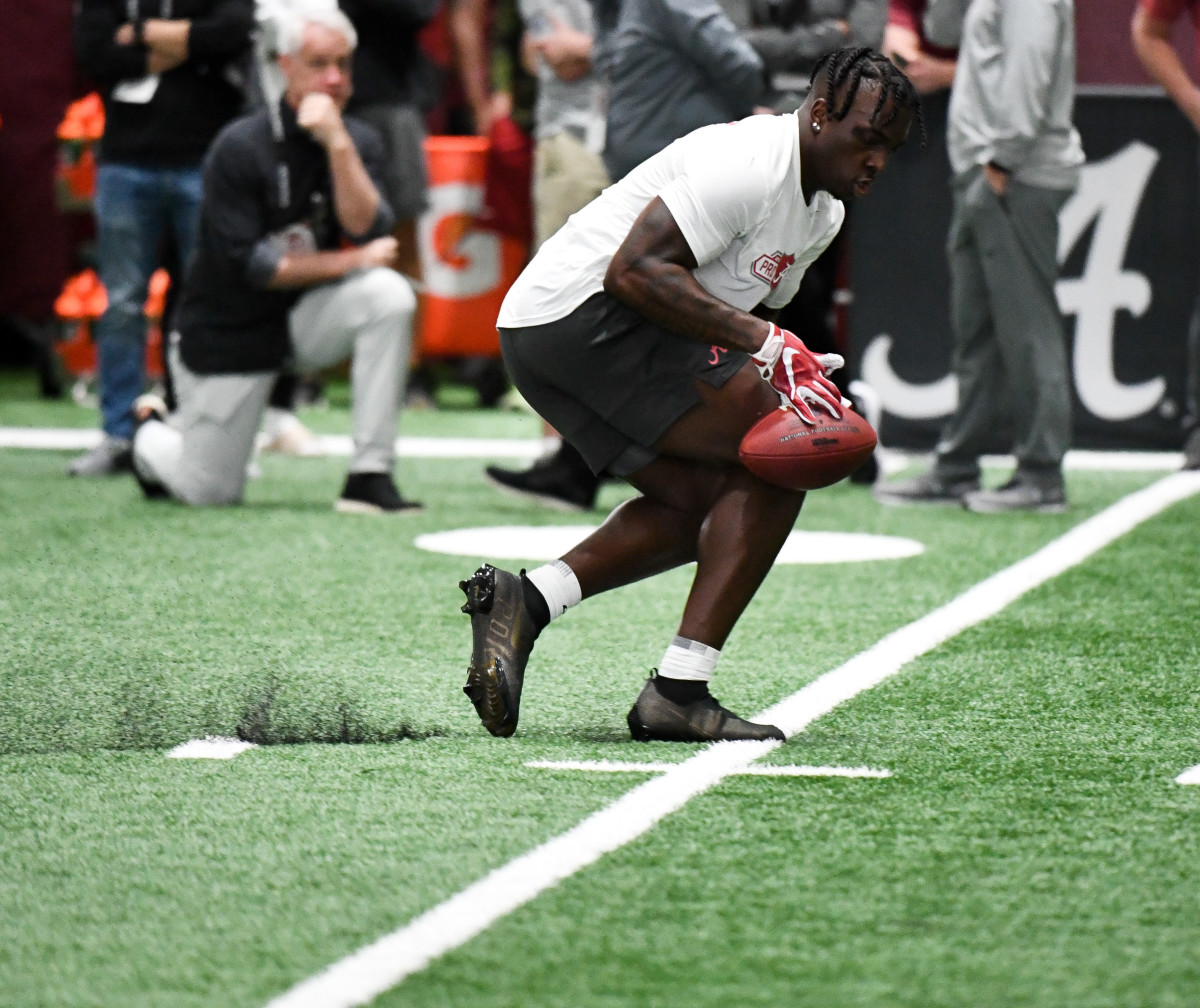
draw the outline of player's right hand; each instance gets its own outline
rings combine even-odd
[[[828,375],[845,364],[843,358],[837,354],[814,355],[796,335],[771,323],[767,338],[758,351],[750,356],[761,375],[808,424],[817,422],[812,406],[822,407],[835,418],[841,418],[841,397],[835,385],[828,379]]]
[[[395,266],[398,254],[398,242],[393,236],[385,236],[373,240],[364,245],[359,247],[360,263],[360,268],[389,267]]]

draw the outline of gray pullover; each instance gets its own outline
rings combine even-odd
[[[607,124],[607,144],[603,156],[611,178],[615,181],[673,141],[702,126],[739,119],[749,115],[765,93],[765,75],[762,61],[715,0],[623,0],[615,32],[605,40],[603,63],[610,84]]]
[[[1080,137],[1072,122],[1075,81],[1075,40],[1073,0],[971,0],[963,21],[960,14],[967,0],[933,0],[926,12],[925,29],[932,43],[959,47],[959,59],[950,101],[948,144],[950,162],[956,176],[991,162],[1009,170],[1017,181],[1045,188],[1074,190],[1084,158]],[[955,36],[955,28],[961,23],[961,42]]]

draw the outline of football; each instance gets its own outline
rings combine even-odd
[[[843,407],[841,419],[836,419],[822,410],[814,410],[818,422],[808,425],[792,408],[780,407],[757,421],[741,440],[739,455],[746,468],[764,481],[793,490],[814,490],[829,486],[848,476],[867,460],[877,444],[877,435],[871,426],[853,410]]]

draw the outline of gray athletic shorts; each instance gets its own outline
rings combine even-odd
[[[397,221],[416,220],[428,206],[428,184],[424,140],[424,121],[417,107],[401,104],[372,104],[356,109],[354,115],[375,127],[382,137],[386,158],[383,180],[387,190],[385,195]]]
[[[696,378],[718,389],[744,365],[748,355],[695,342],[664,330],[606,294],[595,294],[564,319],[528,327],[499,329],[501,350],[511,379],[530,405],[582,454],[594,472],[606,471],[617,476],[628,476],[658,456],[654,446],[674,422],[699,401]]]

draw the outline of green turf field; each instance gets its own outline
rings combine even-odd
[[[608,485],[597,514],[568,518],[495,495],[482,478],[483,459],[402,459],[400,483],[428,506],[421,515],[375,519],[333,513],[345,460],[267,458],[243,508],[202,512],[142,500],[130,480],[68,481],[64,452],[0,449],[0,1006],[259,1007],[564,832],[656,775],[530,768],[530,760],[685,763],[703,747],[630,743],[623,716],[674,629],[690,575],[686,569],[591,600],[546,630],[532,658],[517,736],[489,738],[461,692],[470,640],[457,583],[481,559],[424,552],[412,544],[419,533],[474,526],[595,524],[627,491]],[[729,775],[647,831],[434,957],[373,1003],[388,1006],[664,1006],[1045,1006],[1190,1006],[1200,1003],[1200,789],[1173,780],[1200,761],[1200,495],[1189,497],[811,724],[756,764],[880,768],[887,779]],[[947,509],[881,509],[862,488],[842,485],[810,495],[798,528],[913,537],[926,549],[912,559],[775,568],[726,648],[713,691],[731,708],[751,717],[1166,473],[1071,472],[1068,515],[984,517]],[[404,434],[536,438],[532,417],[478,410],[451,391],[439,411],[406,416]],[[93,412],[33,399],[31,379],[0,375],[0,426],[91,427]],[[208,735],[240,737],[260,745],[228,761],[167,759],[171,746]],[[323,433],[348,431],[344,400],[334,388],[329,409],[303,415]]]

